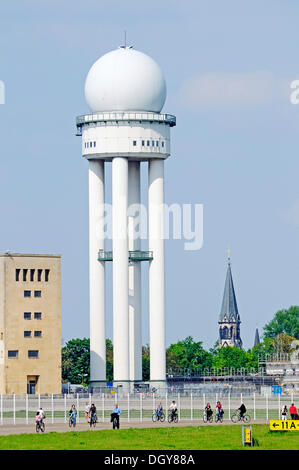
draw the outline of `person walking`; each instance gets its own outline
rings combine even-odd
[[[294,420],[296,419],[297,415],[297,409],[294,404],[293,402],[289,410],[289,412],[291,416],[291,419]]]
[[[288,409],[286,405],[285,404],[282,408],[281,413],[281,419],[283,420],[287,420],[287,415]]]
[[[86,424],[88,423],[90,412],[90,406],[88,402],[86,402],[85,409],[85,420]]]

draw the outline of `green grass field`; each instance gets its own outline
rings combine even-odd
[[[235,450],[244,449],[242,445],[242,426],[236,425],[226,426],[191,426],[172,428],[160,428],[107,430],[58,433],[54,432],[42,434],[29,434],[0,436],[0,450],[218,450]],[[254,438],[257,444],[252,448],[246,447],[245,449],[268,450],[299,450],[299,433],[295,431],[291,432],[270,432],[268,425],[257,425],[252,426]]]

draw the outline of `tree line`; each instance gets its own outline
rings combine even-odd
[[[285,353],[292,353],[294,340],[299,340],[299,306],[292,306],[288,309],[278,311],[272,320],[264,326],[262,341],[257,345],[247,350],[234,347],[227,347],[219,348],[217,341],[214,347],[208,350],[204,349],[201,341],[196,342],[191,335],[171,345],[166,349],[166,369],[169,374],[201,375],[215,369],[219,371],[234,370],[258,371],[259,363],[259,355],[272,354],[276,352]],[[62,348],[62,378],[63,382],[88,385],[90,373],[90,343],[88,338],[76,338],[68,341]],[[113,381],[113,345],[111,339],[106,339],[106,381]],[[150,349],[148,345],[142,347],[142,372],[144,381],[149,380],[150,368]]]

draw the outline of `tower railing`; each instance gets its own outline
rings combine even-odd
[[[99,122],[103,122],[132,121],[138,121],[163,122],[167,123],[171,127],[176,126],[176,116],[169,114],[165,114],[145,112],[106,112],[104,113],[98,113],[81,115],[76,118],[77,131],[76,135],[81,136],[82,134],[82,126],[86,124],[90,124]]]
[[[129,251],[128,256],[129,263],[130,262],[150,261],[153,260],[153,252],[151,251],[135,250],[133,251]],[[99,250],[98,255],[98,261],[104,262],[109,261],[113,261],[113,251],[111,251]]]

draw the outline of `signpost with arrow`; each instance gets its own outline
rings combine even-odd
[[[270,431],[299,431],[299,420],[270,420]]]

